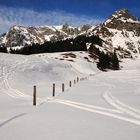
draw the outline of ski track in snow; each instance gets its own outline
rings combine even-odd
[[[1,123],[0,124],[0,128],[8,124],[12,121],[14,120],[15,122],[15,119],[19,118],[26,115],[26,113],[23,113],[19,114],[10,118],[11,119],[6,120]],[[1,121],[1,120],[0,119],[0,121]]]
[[[100,110],[114,113],[123,113],[121,111],[107,108],[105,108],[93,105],[86,104],[77,102],[75,102],[67,100],[61,100],[55,99],[55,101],[60,101],[68,103],[82,106],[86,107]]]
[[[117,109],[133,117],[137,119],[140,119],[140,111],[137,109],[130,107],[130,106],[123,103],[119,101],[119,100],[112,96],[111,92],[107,91],[104,93],[104,99],[111,105]]]
[[[13,98],[17,98],[23,100],[32,100],[33,97],[22,92],[18,90],[11,87],[9,83],[8,77],[14,73],[15,73],[16,66],[17,68],[18,66],[23,64],[27,62],[29,60],[27,59],[26,59],[24,60],[23,61],[18,63],[14,66],[12,67],[10,72],[5,72],[7,71],[6,67],[3,67],[2,70],[2,77],[1,75],[0,79],[2,79],[2,81],[0,85],[0,87],[3,92],[4,93]],[[44,100],[46,101],[46,99],[43,99],[38,97],[37,98],[38,104],[42,104],[40,103],[44,102]],[[2,88],[3,85],[5,88]]]
[[[81,103],[74,102],[65,100],[53,99],[55,100],[50,101],[53,102],[54,102],[66,105],[72,107],[82,110],[95,113],[103,115],[117,119],[128,122],[133,124],[138,125],[140,126],[140,120],[139,120],[132,118],[125,117],[117,115],[118,114],[113,114],[114,112],[115,111],[110,109],[106,110],[108,109],[103,109],[102,107],[102,110],[99,106],[99,109],[96,105],[95,107],[93,105],[92,107],[89,105]],[[121,113],[119,110],[114,113]],[[93,108],[94,108],[96,109],[92,109]],[[110,113],[111,112],[113,113]]]
[[[26,98],[30,98],[30,96],[25,94],[21,92],[16,89],[13,89],[10,85],[8,79],[9,76],[15,72],[14,70],[15,70],[17,66],[22,64],[26,62],[27,60],[26,58],[24,61],[17,64],[13,67],[10,69],[13,71],[7,72],[6,71],[6,67],[3,67],[2,70],[2,75],[4,75],[0,78],[3,78],[3,82],[2,80],[1,86],[1,88],[3,84],[5,87],[6,88],[1,90],[5,92],[3,93],[5,93],[11,97],[14,98],[23,98],[21,99]]]
[[[68,100],[64,100],[49,98],[48,99],[47,97],[48,101],[55,102],[66,105],[79,109],[95,113],[103,115],[117,119],[122,120],[127,122],[132,123],[136,125],[140,125],[140,111],[138,109],[132,108],[132,107],[121,102],[112,95],[111,92],[109,92],[114,86],[115,85],[107,84],[103,84],[108,88],[104,94],[103,92],[103,96],[106,102],[110,104],[112,106],[116,108],[117,109],[113,109],[105,108],[101,107],[87,104],[76,102]],[[127,114],[132,117],[131,118],[120,116],[117,114]]]
[[[8,75],[10,74],[7,74],[4,78],[3,84],[4,83],[6,89],[2,89],[4,92],[5,93],[8,95],[13,98],[18,98],[24,100],[32,100],[33,97],[25,94],[16,89],[13,89],[10,85],[8,79]],[[37,98],[38,103],[39,102],[42,102],[44,100],[40,98]]]
[[[15,72],[16,67],[24,63],[27,63],[25,62],[29,59],[25,59],[24,61],[18,63],[13,67],[12,67],[10,72],[6,72],[6,67],[3,67],[2,70],[2,75],[4,75],[0,77],[1,78],[3,79],[1,83],[0,87],[5,86],[5,88],[1,89],[4,93],[13,98],[18,98],[24,100],[32,100],[32,96],[30,96],[26,94],[24,94],[24,93],[19,91],[19,90],[12,88],[9,83],[8,77]],[[42,100],[41,98],[37,98],[40,103]]]

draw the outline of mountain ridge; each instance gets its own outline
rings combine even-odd
[[[27,26],[29,27],[23,26],[18,26],[16,25],[10,28],[9,32],[5,33],[0,39],[0,43],[2,47],[3,46],[7,48],[11,48],[18,49],[34,44],[42,44],[49,41],[53,42],[58,41],[64,40],[70,38],[74,38],[78,36],[83,35],[87,36],[96,35],[100,37],[103,41],[103,46],[100,46],[101,49],[105,51],[109,51],[114,52],[112,51],[117,50],[117,52],[120,57],[120,58],[133,57],[140,53],[140,21],[129,12],[130,11],[126,9],[122,9],[117,11],[116,11],[106,20],[102,23],[96,26],[86,25],[81,26],[83,27],[73,27],[67,24],[58,26]],[[89,43],[86,48],[95,47],[93,44],[89,46]]]

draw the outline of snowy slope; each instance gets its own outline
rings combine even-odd
[[[37,85],[40,89],[37,90],[43,90],[41,91],[46,97],[46,93],[48,95],[52,94],[50,92],[51,88],[49,87],[48,91],[46,91],[46,87],[47,85],[52,86],[53,82],[57,82],[59,86],[63,82],[69,82],[69,80],[75,80],[73,79],[78,77],[77,76],[81,77],[89,74],[94,73],[94,70],[97,71],[96,64],[91,63],[93,62],[87,62],[91,60],[90,59],[87,52],[77,52],[73,53],[62,53],[44,54],[25,56],[19,55],[3,54],[2,53],[0,58],[1,68],[0,75],[1,73],[1,87],[4,92],[7,92],[4,90],[8,90],[8,94],[12,93],[14,97],[14,88],[19,88],[23,95],[28,93],[29,95],[32,94],[32,89],[33,85]],[[21,98],[23,97],[18,96],[18,90],[17,92],[17,97]],[[84,58],[89,58],[89,60],[88,60]],[[19,81],[20,78],[20,83]]]
[[[12,140],[32,140],[30,139],[39,140],[37,139],[46,140],[66,140],[76,140],[78,139],[83,140],[87,139],[112,140],[133,140],[131,139],[139,140],[140,136],[140,84],[140,59],[132,60],[124,60],[122,63],[123,69],[119,71],[101,72],[97,70],[96,65],[90,62],[91,60],[87,61],[88,54],[84,52],[74,52],[70,53],[43,54],[27,56],[7,54],[0,54],[0,111],[0,139],[5,140],[11,139]],[[32,107],[32,91],[33,85],[37,85],[37,98],[38,107]],[[56,97],[52,99],[52,83],[56,83]],[[81,78],[87,78],[74,85],[73,80],[77,78],[77,76]],[[66,88],[64,93],[62,93],[61,88],[62,81],[65,84]],[[70,89],[69,84],[70,79],[72,82],[72,86]]]

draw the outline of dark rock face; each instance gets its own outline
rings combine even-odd
[[[103,37],[112,36],[113,36],[113,32],[112,34],[108,29],[109,28],[105,28],[107,27],[103,25],[101,25],[97,26],[94,30],[95,33],[96,31],[96,34],[100,35],[101,33]],[[100,27],[101,27],[101,28],[100,29]]]
[[[81,29],[82,32],[85,32],[92,28],[92,26],[88,24],[86,24],[82,26]]]
[[[106,27],[114,29],[121,30],[126,29],[128,31],[135,31],[138,36],[140,35],[140,23],[136,17],[132,16],[130,12],[126,9],[121,10],[114,13],[116,14],[114,14],[104,23]]]
[[[67,24],[66,24],[62,26],[62,31],[63,31],[69,35],[78,35],[80,32],[81,31],[77,29],[79,28],[75,28],[71,27]]]

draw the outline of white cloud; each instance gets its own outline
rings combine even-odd
[[[37,12],[32,10],[26,9],[9,8],[5,7],[0,7],[0,33],[7,31],[11,26],[16,25],[52,25],[58,25],[68,23],[75,26],[79,26],[85,24],[92,24],[94,25],[101,22],[103,20],[98,18],[93,17],[89,17],[81,15],[82,16],[71,14],[72,13],[67,13],[63,11],[55,11]]]

